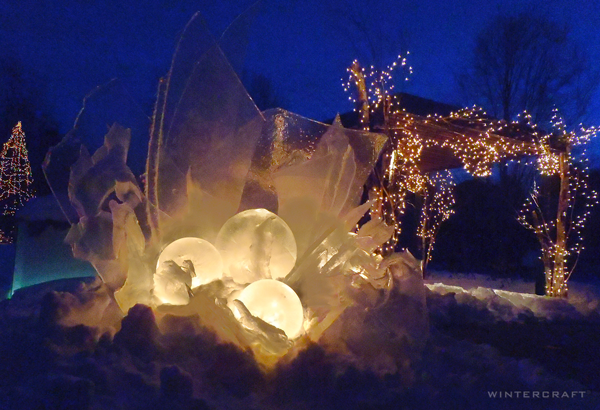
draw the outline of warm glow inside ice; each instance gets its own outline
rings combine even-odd
[[[238,298],[247,308],[251,314],[284,331],[289,339],[295,338],[301,334],[304,318],[304,314],[302,304],[298,296],[290,287],[280,281],[269,279],[264,279],[255,282],[246,287],[240,294]]]
[[[190,299],[191,275],[189,271],[182,269],[172,261],[167,261],[162,267],[163,269],[154,275],[154,281],[153,294],[162,304],[179,305],[184,305],[188,304]]]
[[[185,237],[177,240],[169,244],[162,252],[159,257],[157,264],[157,274],[165,267],[165,262],[172,261],[180,266],[184,266],[184,261],[188,260],[193,264],[193,269],[191,287],[195,288],[221,278],[223,271],[223,263],[220,254],[212,244],[204,239],[192,237]]]
[[[285,277],[295,265],[297,251],[295,239],[292,232],[284,220],[275,214],[265,209],[251,209],[239,213],[228,220],[219,231],[216,242],[216,247],[222,255],[224,266],[224,274],[232,277],[235,282],[242,284],[248,283],[261,279],[276,279]]]

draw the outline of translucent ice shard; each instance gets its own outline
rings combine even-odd
[[[113,290],[120,288],[127,278],[127,262],[128,252],[143,252],[145,245],[145,239],[135,212],[144,210],[144,199],[141,191],[137,185],[135,177],[126,164],[126,160],[130,137],[130,132],[117,124],[110,128],[102,146],[92,155],[83,147],[79,158],[72,167],[68,190],[70,201],[79,219],[72,227],[66,239],[72,246],[74,255],[91,263],[98,272],[104,282]]]
[[[183,305],[189,303],[191,292],[192,276],[191,263],[185,263],[183,267],[178,265],[174,262],[169,260],[161,264],[160,270],[155,273],[154,278],[153,294],[162,304]]]
[[[272,177],[279,202],[278,214],[287,222],[294,233],[298,247],[298,253],[300,257],[320,243],[335,227],[336,223],[359,204],[364,183],[372,166],[376,160],[380,149],[385,141],[384,136],[360,131],[344,129],[340,123],[329,126],[322,125],[324,133],[307,159],[296,158],[291,162],[275,170]],[[314,121],[295,117],[295,123],[307,129],[315,129]]]
[[[224,224],[217,236],[216,245],[224,261],[224,272],[240,284],[248,283],[261,279],[276,279],[285,277],[295,265],[296,259],[296,244],[293,234],[285,221],[273,213],[265,209],[252,209],[238,213]]]
[[[105,135],[107,131],[107,125],[118,124],[122,130],[127,129],[127,141],[122,140],[117,143],[125,148],[122,152],[126,157],[119,158],[115,156],[110,160],[116,159],[123,164],[117,163],[113,164],[112,175],[124,175],[124,169],[125,165],[133,171],[133,175],[138,175],[143,172],[148,140],[149,119],[118,80],[111,80],[107,84],[97,87],[85,97],[82,108],[77,116],[73,129],[66,134],[60,143],[49,150],[42,166],[46,179],[67,219],[71,224],[76,223],[80,217],[74,209],[70,199],[70,170],[80,158],[82,149],[90,153],[102,148],[105,141]],[[105,174],[101,179],[108,182],[111,176]],[[79,171],[75,176],[79,179],[86,176]],[[98,192],[102,193],[100,187],[96,187]],[[105,172],[110,170],[105,166]]]
[[[146,196],[155,207],[149,210],[151,226],[157,230],[161,224],[159,210],[172,217],[178,216],[188,203],[190,181],[204,192],[227,203],[231,208],[229,218],[237,211],[256,143],[264,120],[217,43],[211,36],[200,17],[196,15],[188,24],[179,41],[168,76],[161,81],[153,121],[148,153]],[[196,217],[210,219],[212,215],[197,215]],[[219,226],[226,221],[216,220]]]

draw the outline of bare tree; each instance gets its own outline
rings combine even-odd
[[[570,123],[578,122],[584,117],[599,80],[598,71],[592,70],[590,61],[580,46],[572,40],[569,28],[546,18],[527,13],[514,15],[499,15],[478,35],[469,68],[458,76],[458,82],[469,104],[475,103],[484,107],[493,116],[509,121],[515,119],[516,115],[523,111],[530,113],[535,123],[547,123],[551,119],[553,107],[559,108]]]
[[[249,72],[246,76],[247,78],[246,83],[248,92],[257,106],[261,111],[272,108],[286,108],[289,104],[287,100],[276,91],[273,87],[272,81],[264,75]]]
[[[400,11],[401,2],[383,2],[376,0],[360,0],[346,3],[341,9],[338,3],[334,2],[324,7],[330,17],[329,22],[334,31],[342,35],[345,43],[351,48],[353,56],[366,68],[371,67],[375,69],[381,69],[386,66],[400,54],[406,55],[410,48],[410,33],[399,22],[398,15]],[[403,83],[404,77],[395,79],[399,88]]]

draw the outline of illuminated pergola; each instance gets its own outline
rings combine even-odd
[[[422,149],[418,156],[415,160],[420,171],[424,173],[428,173],[457,168],[464,168],[475,175],[486,176],[488,165],[507,159],[514,159],[524,156],[537,156],[543,153],[538,144],[532,142],[530,138],[524,140],[505,136],[487,129],[483,129],[459,120],[453,121],[452,117],[426,117],[405,113],[393,115],[392,126],[388,129],[392,133],[397,134],[399,139],[418,139]],[[552,152],[559,153],[554,148]]]
[[[369,216],[394,227],[392,238],[378,250],[384,255],[395,251],[401,229],[400,220],[406,208],[406,197],[409,192],[423,197],[418,235],[422,240],[423,270],[430,259],[434,242],[441,223],[450,217],[454,203],[452,169],[463,168],[475,177],[491,176],[494,164],[523,157],[535,157],[537,168],[542,175],[557,176],[560,182],[556,215],[545,215],[538,202],[539,193],[535,186],[531,196],[519,213],[518,219],[521,224],[535,233],[540,243],[546,278],[546,295],[563,297],[567,292],[566,283],[576,265],[582,246],[581,232],[597,199],[597,193],[587,187],[588,169],[584,153],[575,161],[571,151],[574,147],[583,145],[599,132],[595,127],[569,131],[556,111],[552,121],[552,132],[543,132],[530,122],[531,117],[525,112],[517,120],[509,123],[491,118],[479,108],[463,109],[451,112],[446,105],[444,115],[419,115],[424,113],[408,113],[402,105],[403,94],[392,95],[393,86],[391,72],[398,67],[406,67],[406,59],[398,55],[398,60],[384,71],[366,70],[356,61],[348,68],[349,78],[343,85],[348,92],[354,85],[357,94],[349,99],[356,104],[357,124],[364,129],[384,133],[389,139],[370,178],[369,197],[373,202]],[[412,96],[426,105],[435,106],[435,102]]]
[[[563,124],[557,119],[552,133],[545,133],[529,123],[529,117],[524,115],[516,121],[509,123],[488,118],[483,111],[475,108],[462,110],[445,115],[422,116],[394,107],[391,97],[388,104],[380,104],[384,121],[374,124],[377,113],[370,113],[370,129],[388,135],[388,145],[384,150],[371,179],[370,198],[375,202],[370,215],[395,227],[395,233],[380,251],[385,254],[394,251],[401,231],[401,219],[406,207],[406,194],[411,193],[422,196],[423,202],[417,235],[422,239],[424,269],[430,260],[435,238],[441,224],[451,216],[454,203],[452,169],[462,168],[475,177],[490,177],[494,164],[526,157],[533,158],[541,175],[557,176],[560,181],[556,216],[545,216],[537,201],[539,193],[536,189],[519,214],[519,222],[535,233],[542,247],[542,258],[546,272],[547,295],[560,296],[567,292],[566,284],[582,248],[581,232],[597,199],[596,192],[587,188],[587,166],[575,166],[571,152],[573,147],[587,142],[597,129],[582,129],[576,132],[567,132]],[[576,200],[584,203],[583,213],[574,212]],[[365,114],[359,109],[360,124],[366,124]],[[359,107],[368,108],[363,102]]]

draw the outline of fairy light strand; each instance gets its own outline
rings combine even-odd
[[[26,147],[25,134],[22,129],[21,122],[18,122],[12,130],[11,136],[7,142],[3,144],[0,154],[0,216],[7,217],[14,216],[17,210],[33,197],[32,190],[32,186],[33,180],[31,168],[28,158],[28,152]],[[13,241],[10,234],[0,231],[0,243],[9,243]]]
[[[551,144],[564,146],[563,152],[550,160],[543,155],[538,158],[538,169],[541,174],[547,176],[558,176],[560,183],[560,190],[556,215],[547,215],[541,202],[540,192],[536,184],[518,214],[518,220],[526,228],[534,232],[540,244],[546,280],[546,296],[566,296],[568,289],[567,283],[575,268],[580,255],[583,250],[583,231],[594,207],[598,202],[598,193],[588,185],[589,170],[586,144],[598,133],[598,129],[581,127],[577,130],[568,132],[562,120],[555,109],[552,120],[553,133],[544,136],[539,140],[547,153]],[[571,151],[575,146],[583,148],[576,159]],[[551,161],[550,167],[547,161]]]
[[[411,192],[423,196],[424,201],[418,232],[423,241],[425,264],[430,260],[436,234],[442,222],[451,217],[454,200],[451,181],[445,187],[432,190],[432,186],[439,186],[438,181],[422,171],[422,155],[425,150],[435,147],[448,150],[459,160],[466,171],[477,177],[486,177],[491,175],[494,164],[523,157],[535,158],[539,173],[545,176],[559,175],[561,171],[561,157],[572,163],[571,153],[566,154],[564,145],[554,143],[552,135],[542,132],[536,125],[531,123],[531,115],[525,112],[510,122],[492,119],[479,107],[462,109],[447,116],[431,115],[425,118],[406,113],[391,96],[392,71],[397,67],[407,67],[406,58],[399,56],[397,61],[386,70],[379,72],[372,67],[370,71],[361,68],[356,60],[348,70],[349,76],[343,87],[348,92],[355,86],[359,95],[359,100],[350,94],[349,98],[351,102],[367,101],[359,109],[368,110],[367,115],[361,115],[361,126],[365,129],[371,128],[362,118],[368,118],[378,110],[383,111],[384,124],[379,130],[388,134],[389,140],[375,172],[375,182],[368,193],[374,204],[370,211],[370,217],[380,219],[395,229],[392,238],[379,249],[379,253],[386,254],[395,250],[401,230],[401,220],[407,205],[407,194]],[[583,248],[580,233],[589,217],[591,206],[597,202],[597,193],[587,188],[587,166],[577,166],[569,171],[569,204],[565,213],[574,218],[565,232],[571,237],[580,238],[571,241],[568,248],[554,245],[545,246],[546,259],[550,260],[560,254],[566,258],[579,254]],[[563,122],[557,115],[553,118],[555,129],[568,136],[566,143],[569,147],[582,146],[598,131],[594,128],[581,130],[576,133],[567,133]],[[536,202],[536,195],[531,198],[518,218],[526,226],[539,232],[540,238],[556,227],[556,223],[546,222],[538,216],[537,223],[524,223],[526,214]],[[587,200],[584,212],[575,216],[574,203],[580,192],[587,192],[583,195]],[[567,278],[571,271],[559,275]]]
[[[454,189],[456,185],[452,173],[446,170],[435,173],[429,177],[423,197],[423,204],[421,211],[417,235],[421,238],[423,255],[422,265],[424,271],[431,259],[436,237],[443,222],[449,219],[454,212],[454,206],[455,202]]]

